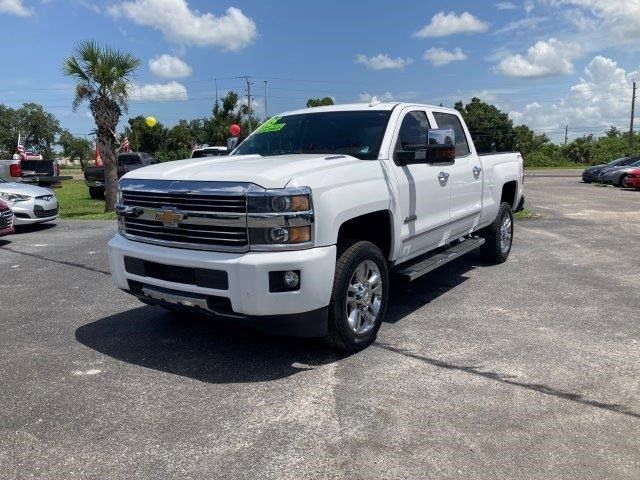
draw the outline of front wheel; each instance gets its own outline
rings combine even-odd
[[[502,263],[506,261],[510,253],[512,245],[514,224],[513,219],[513,215],[511,206],[505,202],[500,205],[498,215],[492,224],[485,228],[480,233],[485,239],[485,243],[481,248],[481,252],[484,259],[493,263]]]
[[[372,243],[365,240],[352,243],[338,254],[334,283],[329,310],[329,340],[338,350],[351,353],[364,349],[375,341],[379,329],[386,313],[389,288],[389,278],[386,259],[378,247]]]
[[[625,174],[621,176],[618,182],[618,187],[624,187],[624,183],[627,176],[626,174]]]

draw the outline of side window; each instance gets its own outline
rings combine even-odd
[[[456,143],[456,156],[464,156],[470,153],[469,145],[463,128],[459,118],[455,115],[441,112],[433,112],[434,117],[440,129],[449,128],[454,130]]]
[[[411,146],[425,146],[427,139],[427,133],[430,127],[425,111],[413,111],[406,114],[402,122],[398,136],[398,139],[395,147],[395,151],[409,150]]]

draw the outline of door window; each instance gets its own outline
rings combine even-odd
[[[470,148],[463,128],[459,118],[453,114],[438,112],[434,112],[433,114],[439,129],[453,129],[455,134],[456,146],[456,156],[464,156],[470,154]]]
[[[425,147],[427,142],[427,137],[430,124],[424,111],[411,111],[405,115],[400,128],[394,152],[409,150],[415,150],[417,146]]]

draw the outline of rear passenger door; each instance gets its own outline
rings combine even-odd
[[[455,162],[451,169],[451,175],[449,179],[451,198],[450,206],[451,224],[451,236],[458,236],[468,233],[479,222],[482,208],[482,195],[483,175],[481,162],[468,137],[468,133],[464,127],[461,120],[457,115],[450,112],[444,112],[432,111],[438,128],[453,129],[455,134],[456,148],[456,157]]]

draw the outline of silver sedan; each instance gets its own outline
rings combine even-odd
[[[59,211],[58,201],[50,189],[22,183],[10,182],[0,179],[0,199],[8,203],[14,214],[14,226],[33,224],[52,221],[57,219]]]
[[[632,170],[637,169],[640,165],[640,161],[636,162],[626,166],[618,166],[607,168],[602,170],[598,176],[598,181],[604,183],[611,184],[622,187],[625,178],[628,173]]]

